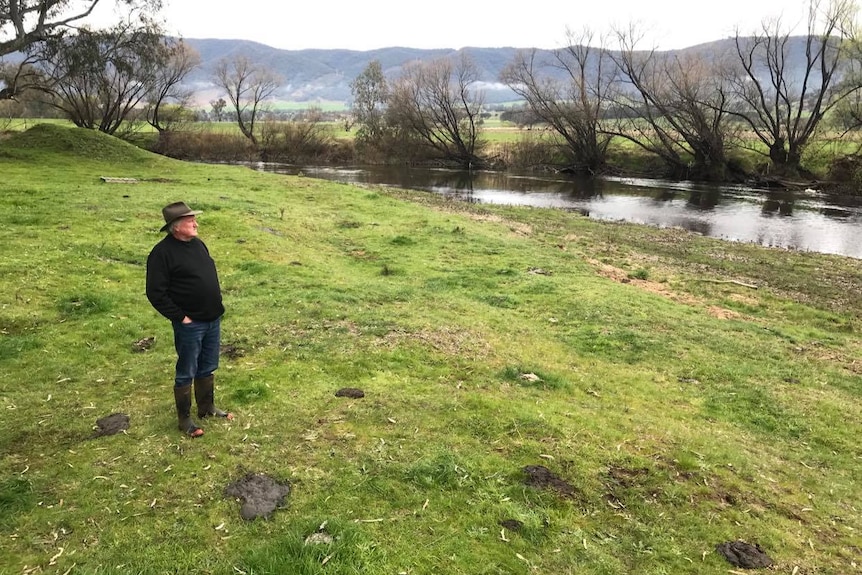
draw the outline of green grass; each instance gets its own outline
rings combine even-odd
[[[860,397],[862,274],[858,260],[723,242],[674,230],[598,222],[562,211],[463,204],[416,192],[355,187],[234,167],[190,164],[164,159],[94,132],[44,125],[0,142],[0,573],[436,573],[723,574],[734,568],[714,551],[717,544],[737,538],[762,545],[782,573],[849,573],[860,568],[862,484]],[[180,199],[201,210],[200,231],[219,267],[227,310],[222,330],[226,353],[216,379],[218,403],[236,412],[235,422],[206,421],[204,438],[192,440],[177,432],[171,394],[174,355],[169,324],[150,307],[143,294],[146,255],[160,237],[160,207]],[[244,521],[225,487],[251,471],[292,484],[287,503],[267,520]],[[566,493],[526,485],[525,466],[543,465],[571,487]],[[125,434],[92,439],[96,419],[114,412],[128,413],[132,424]],[[342,387],[361,388],[362,400],[334,396]],[[107,184],[99,176],[136,177],[136,184]],[[150,351],[136,351],[135,341],[154,336]],[[500,526],[507,519],[521,522],[518,531]],[[319,543],[305,541],[317,532],[330,536]]]

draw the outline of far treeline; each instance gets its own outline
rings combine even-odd
[[[641,31],[634,25],[602,33],[566,30],[566,47],[546,54],[537,50],[520,51],[498,78],[523,100],[500,113],[500,119],[525,129],[506,142],[489,142],[488,131],[489,108],[485,105],[477,68],[467,55],[407,64],[397,77],[386,77],[379,61],[373,61],[351,82],[351,111],[333,116],[316,109],[285,115],[271,106],[283,79],[265,66],[242,55],[220,61],[212,79],[220,94],[208,110],[194,110],[194,92],[183,81],[200,64],[200,57],[180,39],[165,36],[158,19],[161,0],[119,0],[127,9],[121,21],[106,30],[79,26],[99,0],[70,4],[60,0],[16,0],[0,4],[0,55],[25,54],[21,61],[0,68],[0,102],[7,117],[60,117],[80,126],[131,139],[146,124],[154,135],[148,148],[182,159],[289,161],[437,164],[463,168],[542,168],[597,175],[620,169],[621,158],[637,156],[640,167],[654,166],[653,173],[671,178],[712,181],[829,179],[847,193],[862,191],[862,155],[858,139],[862,126],[862,45],[856,4],[850,0],[808,0],[809,15],[802,34],[779,19],[764,20],[758,31],[733,36],[732,49],[696,57],[644,48]],[[201,120],[235,123],[239,131],[201,129]],[[348,134],[338,138],[332,121]]]

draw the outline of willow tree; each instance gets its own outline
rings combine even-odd
[[[857,12],[856,4],[851,0],[813,0],[809,3],[806,34],[801,38],[793,35],[793,28],[784,28],[781,19],[765,20],[759,31],[749,36],[735,35],[736,73],[730,76],[735,104],[728,111],[746,125],[766,149],[766,154],[779,172],[795,173],[799,170],[803,152],[829,112],[860,90],[860,83],[845,75],[849,43],[846,36],[853,28]]]
[[[423,62],[416,62],[405,67],[403,74],[392,83],[387,111],[387,121],[394,130],[407,134],[432,154],[445,162],[453,163],[464,168],[476,168],[486,164],[480,153],[487,143],[481,137],[481,115],[484,102],[484,94],[474,88],[478,80],[478,70],[465,54],[453,59],[446,58]]]
[[[535,117],[547,125],[561,139],[573,171],[593,174],[603,171],[611,136],[603,131],[601,124],[608,107],[610,91],[616,76],[616,69],[603,45],[603,39],[598,47],[593,47],[593,33],[586,28],[579,36],[567,30],[567,47],[553,52],[550,59],[540,59],[541,52],[534,50],[517,53],[514,59],[501,73],[501,80],[525,101]]]
[[[727,91],[716,72],[715,63],[698,55],[682,56],[672,52],[637,49],[640,37],[634,28],[616,31],[620,48],[611,55],[620,70],[621,78],[614,97],[615,120],[606,127],[613,134],[627,140],[656,155],[663,161],[670,176],[677,178],[721,181],[725,179],[727,122]]]

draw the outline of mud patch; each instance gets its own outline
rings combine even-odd
[[[522,468],[526,475],[525,484],[534,487],[541,489],[547,489],[555,491],[561,495],[568,498],[573,498],[577,495],[574,487],[554,474],[547,468],[541,465],[529,465]]]
[[[773,565],[773,561],[762,549],[759,544],[752,545],[743,541],[737,540],[722,543],[716,546],[716,551],[734,566],[749,569],[765,568]]]
[[[268,518],[274,510],[282,506],[285,498],[290,492],[290,485],[286,483],[280,483],[263,474],[254,474],[250,473],[225,488],[225,495],[240,499],[242,503],[240,513],[243,519],[249,521],[259,517]]]
[[[130,418],[127,414],[119,413],[114,413],[96,420],[97,429],[94,431],[93,438],[114,435],[122,432],[129,428],[130,422]]]
[[[342,388],[335,392],[335,397],[345,397],[357,399],[365,396],[364,392],[360,389],[354,388]]]

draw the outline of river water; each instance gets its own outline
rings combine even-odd
[[[381,167],[345,168],[298,166],[279,164],[257,164],[256,168],[263,171],[305,176],[352,184],[371,184],[426,191],[466,202],[502,204],[574,210],[595,219],[623,221],[662,227],[678,227],[712,237],[781,248],[842,255],[862,259],[862,198],[826,195],[813,190],[790,192],[769,192],[744,187],[630,178],[580,178],[564,175],[523,175],[495,172],[470,172],[453,170]]]

